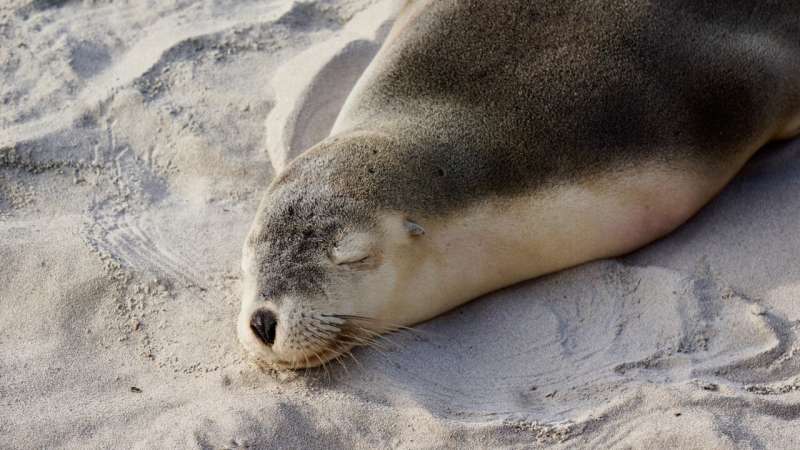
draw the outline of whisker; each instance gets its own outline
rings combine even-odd
[[[364,367],[352,351],[353,347],[360,346],[373,350],[383,357],[389,359],[388,353],[392,350],[403,348],[407,346],[385,335],[395,333],[408,333],[415,336],[424,336],[430,334],[418,329],[364,316],[349,314],[338,314],[316,311],[311,311],[303,314],[300,322],[301,327],[297,337],[303,340],[302,357],[307,367],[311,366],[313,359],[317,359],[328,380],[333,380],[332,372],[328,368],[328,363],[335,360],[349,376],[350,372],[345,360],[349,357],[362,371]],[[322,355],[327,355],[324,361]]]
[[[330,375],[324,361],[322,359],[317,352],[313,352],[314,356],[318,359],[329,381],[331,380]]]
[[[346,319],[339,317],[335,315],[331,315],[323,313],[318,313],[315,318],[316,319],[321,322],[333,323],[337,325],[345,324]],[[325,320],[319,320],[320,317]]]
[[[341,328],[333,326],[323,323],[317,323],[315,325],[319,331],[323,331],[331,333],[337,333],[342,330],[341,329]]]
[[[353,360],[355,364],[359,366],[359,368],[363,371],[365,370],[363,366],[357,359],[353,354],[351,350],[350,352],[349,350],[345,352],[342,353],[348,356]]]
[[[375,340],[367,338],[362,336],[346,334],[343,334],[342,337],[351,339],[346,342],[351,343],[358,345],[364,346],[369,348],[373,348],[382,352],[385,352],[389,350],[379,342]]]
[[[323,345],[328,342],[334,336],[328,336],[317,333],[318,330],[314,329],[313,327],[309,326],[304,331],[302,334],[306,337],[315,339],[319,343]]]
[[[345,345],[368,346],[372,344],[372,342],[363,339],[358,337],[347,334],[341,334],[335,342],[343,346]]]
[[[370,329],[362,327],[359,327],[359,331],[366,333],[378,339],[382,339],[387,341],[394,345],[399,347],[400,346],[386,336],[380,333]]]
[[[368,345],[362,345],[361,348],[373,351],[376,355],[385,360],[391,362],[396,361],[391,357],[391,352],[385,351],[385,349],[378,347],[373,344]],[[363,367],[360,363],[351,352],[347,352],[362,369],[363,371]]]
[[[318,328],[314,325],[311,324],[306,327],[307,330],[315,336],[326,341],[333,340],[339,331],[338,329],[335,333],[323,330]]]
[[[342,361],[341,358],[342,354],[340,353],[333,359],[335,360],[340,364],[346,373],[348,377],[350,377],[350,373],[346,366]]]
[[[398,343],[387,336],[383,335],[378,332],[368,329],[369,328],[358,327],[358,332],[366,334],[371,340],[376,341],[382,341],[386,342],[390,345],[396,349],[401,349],[406,347]]]
[[[384,332],[395,332],[402,331],[421,336],[430,335],[430,332],[413,327],[397,324],[390,323],[385,321],[364,316],[354,315],[334,314],[322,315],[325,317],[334,317],[346,320],[350,322],[363,322],[369,325],[377,331]]]
[[[321,340],[313,336],[306,336],[309,342],[313,344],[312,346],[308,346],[307,348],[311,348],[311,347],[315,348],[324,347],[328,345],[328,342],[326,341]]]

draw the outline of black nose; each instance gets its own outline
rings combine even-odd
[[[250,323],[250,328],[259,339],[267,345],[270,346],[274,343],[276,334],[277,319],[271,311],[264,309],[259,309],[252,315]]]

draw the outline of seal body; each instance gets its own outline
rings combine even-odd
[[[329,138],[300,155],[270,184],[246,242],[243,259],[245,287],[238,327],[240,342],[260,361],[288,368],[318,365],[347,351],[353,345],[370,344],[379,333],[426,320],[491,290],[591,260],[623,254],[671,232],[711,199],[764,143],[796,135],[800,128],[800,3],[749,0],[589,2],[436,0],[407,3],[385,43],[348,98]]]

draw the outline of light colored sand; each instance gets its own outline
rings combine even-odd
[[[384,351],[358,350],[359,362],[296,374],[265,375],[244,362],[235,340],[239,250],[260,195],[275,169],[327,132],[346,93],[383,38],[393,7],[389,2],[354,0],[287,2],[201,0],[151,2],[21,0],[0,5],[0,448],[435,447],[556,446],[571,447],[791,448],[800,445],[797,423],[800,405],[800,142],[765,151],[701,214],[671,236],[628,257],[586,265],[490,295],[420,327],[421,336],[391,336],[397,345]]]

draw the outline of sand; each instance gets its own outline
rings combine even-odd
[[[244,358],[235,340],[234,322],[238,308],[240,247],[264,187],[285,162],[327,134],[346,95],[383,40],[397,5],[369,0],[263,1],[82,1],[6,0],[0,7],[0,448],[466,448],[551,446],[562,448],[798,448],[800,404],[800,143],[779,144],[760,153],[718,198],[674,234],[626,257],[591,263],[494,293],[418,327],[417,334],[394,335],[384,349],[356,350],[357,362],[294,373],[262,373]]]

